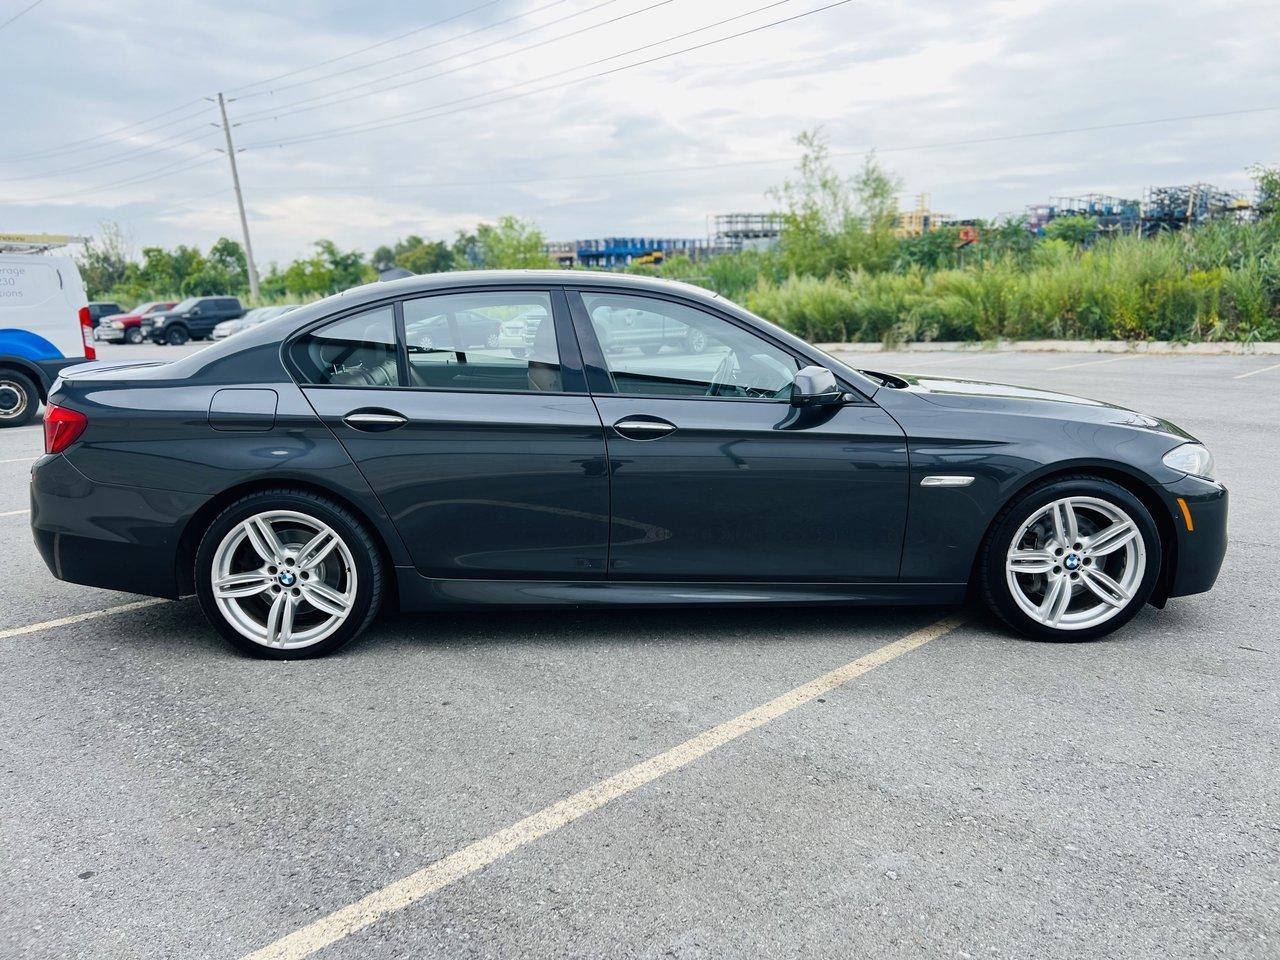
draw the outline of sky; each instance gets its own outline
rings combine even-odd
[[[704,237],[713,214],[770,210],[769,189],[784,181],[798,156],[796,134],[820,126],[841,172],[854,173],[868,148],[900,179],[906,208],[927,192],[933,209],[959,217],[992,217],[1059,197],[1095,192],[1137,197],[1148,186],[1205,181],[1249,192],[1248,165],[1280,159],[1280,3],[1263,2],[1078,0],[913,0],[472,0],[276,3],[132,0],[0,0],[0,113],[0,232],[98,233],[104,221],[118,223],[133,246],[199,244],[241,235],[214,94],[225,92],[257,261],[289,261],[320,237],[366,251],[410,234],[442,239],[508,213],[535,221],[553,241],[604,236]],[[1234,111],[1235,115],[1128,126],[1116,125]]]

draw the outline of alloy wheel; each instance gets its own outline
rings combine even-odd
[[[1025,614],[1044,626],[1059,630],[1083,630],[1098,626],[1127,608],[1143,581],[1147,560],[1144,538],[1133,518],[1117,505],[1097,497],[1075,496],[1058,499],[1036,509],[1017,531],[1010,544],[1005,562],[1007,583],[1014,601]]]
[[[0,380],[0,420],[7,421],[21,419],[26,412],[29,404],[28,393],[21,384],[7,378]]]
[[[357,596],[358,580],[354,560],[348,546],[333,528],[313,517],[297,511],[277,510],[257,513],[236,525],[225,535],[214,553],[210,571],[213,600],[229,625],[252,642],[272,649],[299,649],[322,642],[340,628],[350,615]]]

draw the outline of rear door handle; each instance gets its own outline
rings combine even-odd
[[[676,430],[676,426],[670,422],[654,417],[628,417],[614,423],[613,429],[620,435],[628,439],[637,440],[654,440],[668,435]]]
[[[395,429],[407,423],[407,418],[392,411],[378,410],[358,410],[350,413],[343,418],[343,422],[352,428],[367,432],[381,432]]]

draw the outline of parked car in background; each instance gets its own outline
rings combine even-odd
[[[124,309],[117,302],[109,301],[92,301],[87,304],[92,328],[96,328],[103,318],[123,313]]]
[[[145,317],[155,313],[170,310],[176,305],[176,301],[155,301],[142,304],[130,311],[102,317],[93,334],[96,341],[137,344],[142,342],[144,338],[142,327]]]
[[[528,346],[532,344],[541,323],[548,319],[547,312],[538,306],[521,312],[515,316],[502,322],[499,329],[498,348],[511,350],[515,356],[524,356]]]
[[[90,315],[83,283],[73,258],[35,252],[0,252],[0,427],[20,426],[33,420],[54,381],[66,366],[95,358]]]
[[[246,312],[237,297],[209,296],[205,297],[191,297],[179,303],[171,310],[159,312],[144,320],[142,327],[145,337],[157,343],[180,345],[192,339],[201,340],[211,337],[214,329],[219,323],[241,317]]]
[[[212,339],[219,340],[253,327],[290,311],[298,306],[297,304],[287,304],[260,307],[249,310],[243,316],[236,319],[223,321],[215,326],[212,333]]]
[[[449,351],[455,346],[463,348],[498,348],[500,323],[497,317],[470,310],[463,310],[458,312],[441,313],[406,322],[406,340],[410,349],[425,352],[441,350]]]
[[[706,349],[708,342],[701,329],[692,328],[676,319],[643,309],[619,308],[606,308],[601,310],[598,318],[601,347],[606,353],[615,354],[634,347],[647,356],[656,356],[666,345],[690,354],[698,354]]]

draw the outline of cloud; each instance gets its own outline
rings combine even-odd
[[[556,238],[635,233],[701,236],[712,213],[767,208],[766,189],[784,178],[799,130],[823,125],[838,153],[876,147],[910,194],[929,191],[936,207],[961,215],[991,215],[1055,196],[1096,190],[1136,195],[1147,185],[1212,178],[1231,188],[1246,188],[1248,163],[1273,158],[1280,113],[962,145],[958,141],[1258,106],[1280,76],[1273,50],[1280,33],[1280,7],[1270,2],[1109,3],[1102,0],[993,0],[960,6],[948,0],[864,0],[647,65],[563,86],[564,82],[722,37],[819,7],[819,0],[792,0],[711,29],[697,29],[766,4],[767,0],[673,0],[646,12],[654,0],[509,0],[356,56],[346,54],[468,7],[391,2],[364,8],[330,0],[289,7],[238,0],[124,0],[105,6],[67,1],[55,16],[42,7],[0,35],[13,113],[0,152],[0,199],[10,229],[93,232],[102,219],[120,220],[140,244],[201,243],[239,232],[214,107],[201,97],[229,90],[240,164],[257,250],[263,261],[298,256],[319,236],[366,249],[411,232],[440,237],[507,212],[535,218]],[[282,107],[304,97],[367,93],[367,81],[435,61],[440,63],[403,78],[429,80],[300,113]],[[104,141],[71,144],[175,107],[180,109]],[[433,117],[380,129],[363,129],[434,104]],[[362,131],[302,144],[290,140],[329,128]],[[589,68],[579,66],[649,43],[650,49]],[[60,153],[23,160],[16,156],[63,144]],[[185,159],[206,164],[166,176]],[[192,143],[164,141],[189,127]],[[32,199],[63,193],[77,196],[36,204]],[[522,49],[574,30],[578,35]]]

